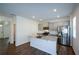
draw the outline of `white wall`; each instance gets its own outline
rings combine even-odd
[[[31,36],[37,33],[38,31],[38,22],[37,22],[33,20],[28,19],[20,16],[16,16],[16,46],[29,42],[29,36]]]
[[[16,16],[14,15],[10,15],[9,19],[10,17],[9,22],[10,20],[10,44],[13,44],[14,42],[14,24],[16,24]]]
[[[71,24],[73,24],[73,20],[72,22],[73,18],[74,17],[76,16],[76,38],[73,37],[73,43],[72,43],[74,51],[75,51],[75,53],[79,55],[79,5],[78,5],[72,14],[70,18],[71,18]],[[73,33],[72,32],[72,34],[73,34]]]

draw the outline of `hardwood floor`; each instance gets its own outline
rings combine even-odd
[[[14,46],[16,45],[10,45],[8,49],[7,50],[7,54],[10,55],[50,55],[47,53],[42,51],[32,47],[31,48],[29,43],[26,43],[17,47]]]
[[[75,55],[74,51],[73,51],[72,47],[60,45],[57,46],[58,50],[57,49],[58,53],[56,54],[61,55]]]
[[[31,48],[29,43],[26,43],[17,47],[14,46],[16,45],[9,45],[8,48],[4,49],[0,49],[0,55],[51,55],[47,53],[32,47]],[[57,48],[58,52],[56,53],[59,55],[74,55],[74,53],[72,47],[68,47],[60,45],[58,45]]]
[[[0,55],[7,53],[6,52],[7,46],[8,48],[8,43],[9,39],[7,38],[0,38]]]

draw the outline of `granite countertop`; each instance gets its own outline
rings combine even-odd
[[[58,40],[57,39],[57,37],[55,36],[43,36],[41,39],[49,40],[54,41]]]
[[[57,41],[57,36],[53,36],[47,35],[49,36],[42,36],[34,37],[34,38],[47,40],[56,41]]]

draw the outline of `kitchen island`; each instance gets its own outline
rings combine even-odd
[[[56,53],[57,49],[57,37],[55,36],[44,36],[40,38],[32,37],[30,41],[30,46],[31,46],[40,50],[48,53],[54,55],[58,54]]]

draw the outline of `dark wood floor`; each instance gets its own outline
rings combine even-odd
[[[57,49],[58,53],[56,54],[61,55],[75,55],[75,54],[72,47],[62,45],[58,44],[57,47],[58,51]]]
[[[0,55],[51,55],[47,53],[32,47],[31,47],[29,43],[26,43],[17,47],[14,46],[16,45],[9,45],[8,48],[4,49],[0,49]],[[63,45],[58,45],[57,48],[58,52],[56,53],[59,55],[74,55],[74,53],[72,47],[62,46]]]

